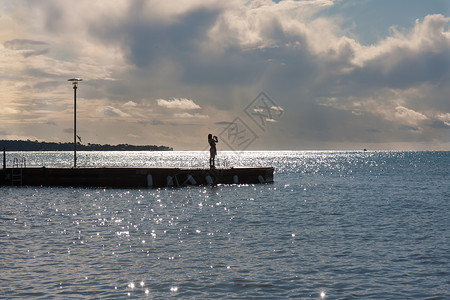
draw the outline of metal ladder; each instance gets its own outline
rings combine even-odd
[[[23,168],[27,167],[26,166],[26,161],[25,157],[23,157],[20,166],[19,164],[19,160],[18,158],[14,158],[13,163],[12,174],[11,178],[11,182],[12,186],[19,185],[17,186],[22,186],[23,182]]]

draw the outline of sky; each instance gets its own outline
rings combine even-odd
[[[25,139],[54,142],[73,142],[73,90],[69,78],[82,78],[77,90],[77,133],[85,144],[166,145],[178,150],[206,150],[208,132],[219,137],[218,150],[413,150],[450,150],[450,0],[314,0],[284,1],[256,0],[117,1],[1,0],[0,5],[0,139]]]

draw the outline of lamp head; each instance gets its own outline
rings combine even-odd
[[[71,78],[73,79],[68,79],[69,82],[70,80],[73,84],[73,88],[76,89],[78,85],[78,82],[83,80],[80,78]]]

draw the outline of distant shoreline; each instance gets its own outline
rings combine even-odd
[[[27,140],[0,140],[0,152],[4,148],[8,151],[73,151],[74,147],[73,143],[66,142],[66,143],[47,142],[43,142]],[[77,142],[77,150],[80,151],[173,151],[172,147],[165,146],[147,145],[137,145],[121,144],[115,145],[103,144],[105,145],[97,144],[89,144],[85,145]]]

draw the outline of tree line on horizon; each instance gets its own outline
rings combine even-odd
[[[67,142],[43,142],[27,140],[0,140],[0,149],[4,149],[8,151],[72,151],[74,147],[73,143]],[[103,144],[105,145],[97,144],[93,144],[89,143],[85,145],[78,142],[77,145],[77,150],[82,151],[173,151],[172,147],[152,145],[137,145],[121,144],[115,145]]]

